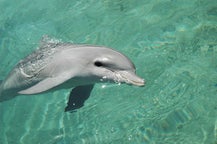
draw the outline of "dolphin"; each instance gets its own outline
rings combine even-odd
[[[19,61],[15,67],[11,71],[7,77],[1,82],[0,87],[0,102],[6,101],[11,99],[19,95],[33,95],[42,93],[51,92],[55,90],[64,89],[72,89],[69,98],[65,111],[73,111],[83,106],[85,101],[90,95],[95,83],[104,83],[108,82],[117,83],[125,83],[130,85],[143,86],[145,80],[136,75],[136,69],[134,65],[130,59],[123,54],[113,49],[102,46],[82,45],[78,45],[70,43],[65,43],[57,41],[44,37],[41,41],[41,46],[32,53],[23,59]]]

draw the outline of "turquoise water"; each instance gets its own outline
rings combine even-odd
[[[122,144],[217,144],[217,0],[136,0],[132,1],[128,0],[93,0],[67,1],[55,0],[51,1],[37,0],[30,1],[26,0],[0,0],[0,79],[4,79],[8,73],[19,60],[36,49],[42,36],[47,35],[65,42],[84,43],[111,47],[125,54],[133,60],[137,68],[138,75],[146,79],[146,84],[144,88],[125,85],[105,84],[97,84],[92,92],[91,97],[86,101],[85,106],[74,113],[65,113],[64,109],[67,102],[69,90],[64,90],[42,95],[32,96],[21,96],[9,101],[0,103],[0,144],[7,144]]]

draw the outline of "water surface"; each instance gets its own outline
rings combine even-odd
[[[137,74],[146,79],[146,86],[142,88],[125,85],[105,84],[96,84],[90,98],[86,101],[85,106],[74,113],[65,113],[64,108],[67,102],[69,90],[58,91],[48,94],[33,96],[21,96],[9,101],[0,103],[0,143],[5,144],[94,144],[118,144],[122,143],[129,144],[209,144],[217,144],[217,1],[213,0],[160,0],[137,0],[133,1],[127,0],[119,0],[115,1],[103,0],[99,1],[95,0],[65,1],[55,0],[51,1],[37,0],[30,1],[24,0],[0,0],[0,79],[4,79],[13,66],[22,58],[36,49],[42,36],[48,35],[62,41],[67,42],[101,45],[113,48],[124,53],[133,60],[137,68]]]

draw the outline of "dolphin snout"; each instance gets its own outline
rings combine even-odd
[[[122,71],[118,73],[120,74],[122,79],[125,83],[130,84],[137,86],[144,86],[145,84],[145,80],[142,78],[138,76],[133,72],[129,71]]]

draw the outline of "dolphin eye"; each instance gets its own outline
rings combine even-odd
[[[97,62],[94,62],[94,65],[98,67],[104,66],[103,65],[103,63],[99,61],[95,61]]]

